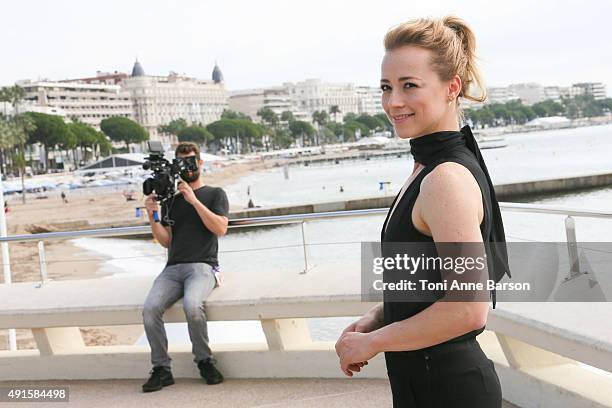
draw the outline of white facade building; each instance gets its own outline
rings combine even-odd
[[[282,112],[289,111],[295,114],[292,101],[286,89],[282,87],[271,87],[269,88],[249,89],[230,92],[228,104],[230,110],[242,113],[248,116],[254,121],[261,122],[261,118],[256,114],[259,110],[265,107],[269,108],[280,117]]]
[[[535,83],[520,83],[516,84],[512,84],[508,87],[509,91],[513,93],[518,96],[523,104],[530,106],[534,104],[542,101],[546,99],[544,89],[541,84]]]
[[[283,86],[287,91],[291,98],[294,107],[294,111],[298,112],[302,111],[312,115],[315,111],[319,111],[323,110],[329,113],[331,106],[338,106],[341,114],[337,115],[339,122],[346,113],[359,113],[359,101],[355,87],[352,83],[329,83],[323,82],[319,79],[307,79],[307,80],[295,83],[284,83]]]
[[[559,87],[559,92],[560,98],[569,98],[572,96],[571,93],[571,87],[569,86],[565,86],[563,87]]]
[[[560,87],[556,86],[547,86],[543,88],[544,96],[544,100],[552,100],[555,102],[560,103],[561,101],[561,91]]]
[[[358,113],[362,114],[363,113],[373,115],[384,113],[382,106],[382,91],[380,87],[362,86],[356,86],[356,92],[358,100]]]
[[[512,101],[516,101],[520,97],[507,87],[487,87],[487,93],[488,97],[487,99],[487,103],[506,103]]]
[[[121,81],[121,87],[131,95],[135,120],[143,126],[149,133],[152,140],[160,140],[164,142],[172,142],[169,137],[164,137],[158,133],[158,127],[177,119],[183,118],[189,123],[200,123],[204,125],[220,119],[223,110],[227,108],[228,96],[225,88],[221,71],[215,66],[212,80],[204,80],[183,76],[173,73],[167,76],[151,76],[145,75],[141,65],[136,61],[131,76]]]
[[[479,109],[486,105],[486,104],[499,103],[503,104],[510,101],[518,101],[520,97],[508,87],[486,87],[486,98],[485,102],[477,102],[464,98],[460,98],[460,104],[461,108],[466,109]],[[480,90],[474,90],[471,92],[475,93],[475,96],[480,96]]]
[[[83,122],[93,126],[99,130],[100,121],[113,116],[120,116],[133,119],[133,108],[129,93],[122,90],[119,85],[97,84],[90,84],[74,82],[33,81],[25,80],[16,83],[25,90],[24,105],[28,107],[24,110],[45,112],[54,111],[70,119],[74,117]]]
[[[570,94],[573,98],[573,96],[588,94],[593,96],[595,100],[601,100],[607,98],[606,85],[602,83],[598,82],[587,82],[585,83],[577,83],[572,85],[570,89]]]
[[[326,111],[333,121],[334,117],[330,112],[332,106],[337,105],[340,111],[336,116],[337,121],[342,121],[343,116],[349,113],[374,115],[384,113],[381,102],[382,91],[379,87],[363,86],[356,86],[351,83],[329,83],[323,82],[319,79],[309,79],[296,83],[285,83],[281,86],[265,88],[231,91],[229,99],[229,109],[239,112],[251,117],[255,121],[261,121],[256,112],[263,107],[269,107],[279,116],[286,111],[291,111],[296,119],[312,122],[312,114],[317,111]]]

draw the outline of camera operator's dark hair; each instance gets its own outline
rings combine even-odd
[[[192,152],[194,152],[198,160],[200,159],[200,150],[197,144],[196,144],[192,142],[180,142],[176,148],[175,152],[175,156],[178,156],[180,154],[188,154]]]

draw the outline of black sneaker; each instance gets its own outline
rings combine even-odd
[[[210,358],[206,359],[208,360],[203,360],[198,363],[198,369],[199,367],[201,377],[205,379],[207,384],[211,385],[216,384],[223,382],[224,378],[222,374],[221,374],[213,364]]]
[[[153,368],[150,372],[151,375],[147,382],[142,386],[142,392],[151,392],[161,390],[165,386],[173,385],[175,383],[170,369],[162,366],[158,366]]]

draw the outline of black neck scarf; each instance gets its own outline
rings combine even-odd
[[[489,266],[489,277],[497,282],[506,274],[511,277],[508,260],[504,228],[500,209],[489,173],[475,139],[469,126],[465,125],[460,131],[441,131],[410,139],[411,152],[415,161],[427,166],[452,155],[454,150],[459,150],[466,146],[474,155],[484,174],[489,187],[490,196],[484,198],[490,201],[492,212],[491,216],[492,222],[491,233],[489,237],[489,242],[484,242],[490,251],[488,266]],[[496,291],[492,290],[493,308],[495,308],[496,298]]]

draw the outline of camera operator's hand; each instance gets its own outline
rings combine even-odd
[[[186,201],[192,205],[199,201],[198,200],[192,188],[187,182],[183,181],[181,181],[178,185],[178,191],[182,194]]]
[[[155,210],[158,214],[160,214],[160,207],[159,203],[155,200],[157,194],[153,193],[152,193],[144,200],[144,204],[147,210],[149,217],[152,217]]]

